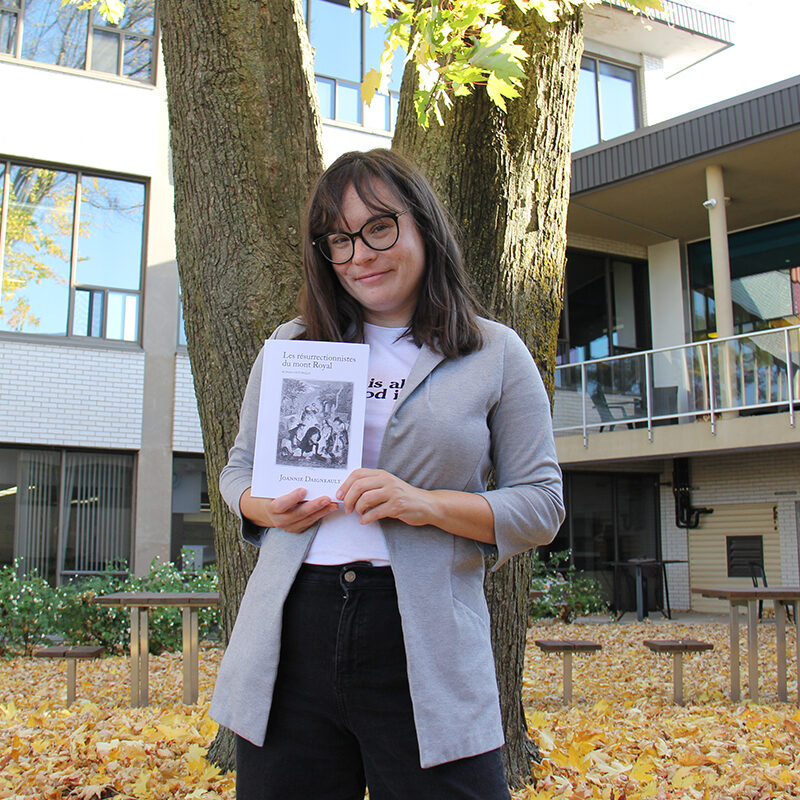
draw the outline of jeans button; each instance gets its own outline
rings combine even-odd
[[[351,570],[347,570],[343,575],[344,579],[347,583],[351,583],[356,580],[356,575],[355,571]]]

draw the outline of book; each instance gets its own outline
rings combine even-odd
[[[367,386],[369,345],[361,344],[269,339],[265,344],[254,457],[252,496],[277,498],[301,486],[307,490],[306,500],[327,496],[335,501],[335,492],[351,471],[361,466]]]

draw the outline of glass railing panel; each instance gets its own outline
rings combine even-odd
[[[742,336],[710,344],[713,372],[713,387],[716,410],[754,410],[788,403],[789,377],[785,335],[783,331],[775,331],[748,336]]]
[[[709,412],[707,351],[705,345],[701,344],[656,351],[651,354],[652,405],[651,416],[655,418],[689,416]]]
[[[557,369],[555,373],[555,386],[553,414],[554,428],[558,430],[578,430],[583,428],[583,407],[584,397],[582,390],[581,365],[567,365]]]
[[[647,416],[646,403],[646,377],[645,354],[641,353],[623,357],[585,363],[587,403],[587,427],[612,430],[619,424],[631,426],[632,422],[646,420]]]
[[[754,413],[775,413],[787,410],[791,399],[793,409],[800,408],[800,325],[717,340],[713,340],[576,364],[559,366],[556,371],[554,410],[554,426],[557,432],[572,433],[580,430],[584,433],[637,428],[677,421],[691,421],[700,416],[714,420],[718,413],[733,411],[745,416]]]
[[[794,328],[785,332],[785,340],[788,341],[787,349],[789,354],[789,375],[786,376],[791,385],[791,396],[794,404],[797,404],[800,399],[800,328]]]

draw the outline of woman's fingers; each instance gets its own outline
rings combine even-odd
[[[290,510],[303,500],[306,495],[306,490],[302,488],[298,488],[284,495],[278,497],[271,500],[271,510],[276,514],[281,514],[289,512]]]
[[[276,526],[293,533],[302,532],[324,516],[330,513],[339,507],[327,497],[317,498],[311,501],[301,502],[306,493],[304,489],[299,489],[272,501],[272,515]],[[300,499],[297,499],[297,493],[301,493]]]
[[[355,511],[361,515],[361,523],[366,524],[385,518],[396,518],[413,525],[425,524],[427,517],[425,498],[428,493],[414,487],[384,470],[375,470],[359,469],[350,474],[337,492],[337,497],[343,501],[344,509],[347,513]]]

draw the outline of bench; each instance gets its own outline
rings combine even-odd
[[[701,652],[713,649],[713,644],[693,639],[682,639],[678,640],[645,640],[643,644],[655,653],[671,653],[673,657],[673,694],[674,702],[678,705],[683,705],[683,654],[689,652]]]
[[[65,660],[67,665],[67,695],[66,704],[68,708],[74,702],[76,693],[76,665],[78,659],[93,659],[102,655],[104,648],[100,646],[62,646],[42,647],[33,653],[34,657],[40,658],[61,659]]]
[[[572,653],[598,651],[602,648],[601,644],[587,640],[535,640],[535,644],[545,653],[553,652],[561,653],[563,657],[563,697],[565,705],[570,705],[572,701]]]

